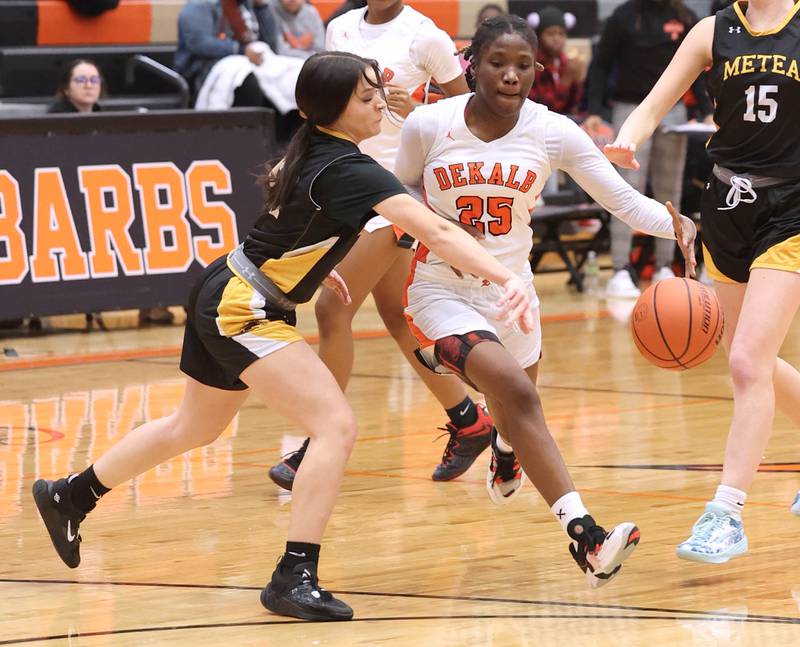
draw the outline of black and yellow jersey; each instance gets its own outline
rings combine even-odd
[[[244,242],[244,252],[292,301],[300,303],[309,301],[322,281],[343,258],[356,241],[359,233],[366,222],[376,215],[372,208],[389,197],[406,192],[399,180],[370,157],[361,153],[354,142],[316,129],[312,135],[311,147],[285,207],[277,213],[264,213]]]
[[[714,119],[719,129],[710,139],[707,150],[712,161],[735,172],[777,177],[791,178],[800,176],[800,129],[797,124],[800,113],[800,1],[796,4],[779,26],[768,31],[756,33],[746,19],[747,2],[739,1],[716,14],[713,41],[713,63],[708,75],[709,91],[715,103]]]

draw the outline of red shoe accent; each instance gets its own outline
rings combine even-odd
[[[635,530],[629,535],[628,540],[626,544],[626,548],[632,544],[638,544],[640,537],[640,530],[636,527]]]

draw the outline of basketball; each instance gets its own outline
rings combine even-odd
[[[683,370],[698,366],[706,361],[713,355],[722,336],[724,323],[719,303],[713,291],[698,281],[677,277],[661,281],[649,287],[640,295],[633,311],[631,327],[634,341],[642,356],[655,366],[676,370]]]

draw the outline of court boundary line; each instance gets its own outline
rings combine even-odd
[[[762,614],[744,614],[722,611],[707,611],[614,604],[607,604],[583,602],[570,602],[555,600],[534,600],[515,598],[499,598],[484,596],[473,596],[373,591],[330,590],[336,595],[399,598],[411,599],[527,605],[536,607],[549,606],[569,608],[672,614],[681,618],[685,615],[691,618],[698,617],[702,619],[771,622],[782,624],[800,624],[800,618]],[[264,587],[242,585],[174,583],[162,582],[96,581],[88,581],[57,579],[13,578],[0,578],[0,583],[13,584],[53,584],[99,586],[140,587],[210,590],[247,591],[261,591]],[[440,616],[454,618],[463,616]],[[536,615],[522,617],[544,617]],[[564,615],[565,618],[579,617]],[[474,617],[480,618],[485,616],[478,615]],[[440,618],[436,616],[430,619]],[[626,618],[632,616],[620,616]]]

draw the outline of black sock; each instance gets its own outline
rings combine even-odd
[[[321,545],[317,544],[300,542],[287,541],[285,552],[281,560],[281,566],[291,570],[296,566],[303,563],[311,562],[318,564]]]
[[[453,424],[458,428],[462,428],[470,426],[476,423],[478,418],[478,413],[477,406],[468,395],[464,400],[454,407],[445,410]]]
[[[96,476],[92,465],[80,474],[74,475],[68,479],[71,503],[79,512],[87,513],[94,509],[97,501],[110,490],[101,483]]]

